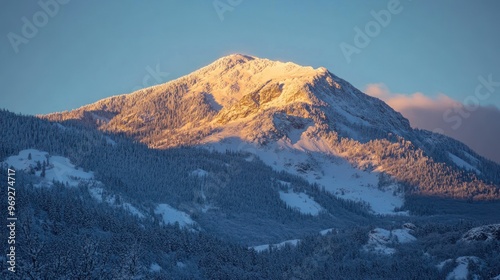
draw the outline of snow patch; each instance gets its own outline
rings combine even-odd
[[[489,224],[491,225],[486,225],[478,227],[473,228],[468,231],[462,236],[461,241],[467,242],[478,241],[485,241],[500,240],[500,224]]]
[[[270,248],[275,249],[281,249],[288,245],[291,246],[297,246],[297,245],[300,241],[300,239],[294,239],[292,240],[287,240],[280,243],[274,244],[267,244],[249,247],[249,249],[252,249],[259,253],[270,250]]]
[[[277,180],[275,181],[282,185],[288,188],[292,187],[291,186],[291,183],[289,182],[284,181],[280,180]]]
[[[100,116],[94,113],[91,113],[92,116],[94,120],[97,120],[105,123],[109,123],[110,121],[110,119],[105,117]]]
[[[397,185],[388,186],[383,189],[377,188],[379,180],[379,171],[365,171],[357,169],[339,155],[332,154],[328,143],[322,139],[312,139],[305,136],[308,132],[306,131],[298,142],[294,144],[282,140],[262,146],[242,141],[241,139],[232,137],[224,139],[214,138],[212,143],[204,144],[205,148],[223,153],[228,150],[253,153],[247,160],[252,160],[256,155],[267,165],[279,172],[284,171],[301,177],[312,183],[316,183],[321,186],[327,191],[342,198],[367,203],[375,214],[388,215],[408,215],[408,212],[395,212],[396,208],[402,207],[404,203],[404,195],[397,192]]]
[[[46,152],[34,149],[27,149],[21,151],[18,155],[7,158],[2,164],[12,166],[17,170],[21,170],[33,173],[43,179],[39,184],[35,185],[39,187],[46,186],[51,187],[54,180],[72,187],[76,187],[81,183],[88,183],[92,182],[92,186],[88,188],[89,193],[94,199],[100,203],[106,203],[114,207],[119,207],[140,218],[145,218],[144,214],[131,204],[126,202],[122,203],[116,203],[115,195],[106,195],[101,182],[94,180],[94,175],[92,171],[86,172],[81,168],[77,168],[72,164],[68,158],[57,156],[51,156]],[[39,163],[47,162],[47,158],[49,163],[45,168],[45,177],[41,176],[43,171],[39,169]]]
[[[390,247],[396,244],[401,244],[413,242],[417,240],[410,232],[411,230],[407,229],[407,228],[391,230],[387,230],[382,228],[376,228],[369,232],[369,239],[367,244],[362,248],[366,251],[373,252],[378,254],[393,255],[396,251],[395,249]]]
[[[331,228],[323,230],[322,230],[318,233],[322,236],[324,236],[334,232],[335,230],[335,228]]]
[[[436,266],[437,269],[441,271],[444,267],[450,263],[451,263],[455,260],[451,259],[446,259],[448,260],[443,261],[437,265]]]
[[[191,175],[199,177],[204,177],[208,175],[208,172],[202,169],[197,169],[193,171],[192,170]]]
[[[182,269],[186,267],[186,264],[182,262],[178,261],[177,263],[176,261],[176,265],[177,267]]]
[[[470,161],[471,162],[477,165],[479,162],[480,164],[480,160],[468,153],[464,151],[463,152],[463,153]]]
[[[52,181],[60,182],[74,187],[78,186],[80,182],[88,182],[94,178],[93,172],[86,172],[81,168],[77,168],[72,164],[68,158],[60,156],[50,156],[48,152],[42,151],[35,149],[26,149],[21,151],[20,151],[18,155],[8,157],[3,163],[5,165],[14,167],[14,169],[32,173],[42,178],[42,182],[36,186],[52,186]],[[44,162],[47,162],[47,158],[49,163],[45,168],[45,177],[42,177],[42,168]]]
[[[93,188],[89,188],[89,192],[92,197],[99,202],[102,202],[103,200],[103,196],[104,192],[103,188],[97,187],[91,187]]]
[[[112,146],[116,146],[117,144],[115,141],[108,136],[106,136],[105,139],[106,139],[106,143]]]
[[[297,193],[291,191],[287,192],[279,191],[279,195],[281,200],[285,202],[288,206],[299,211],[303,214],[309,214],[315,216],[319,215],[322,208],[317,202],[315,202],[313,198],[306,194],[301,192]]]
[[[192,225],[195,224],[195,223],[188,214],[185,213],[174,208],[167,204],[157,204],[159,205],[155,208],[154,213],[157,214],[161,215],[163,219],[162,223],[165,224],[175,224],[177,221],[181,227],[187,227]]]
[[[122,206],[122,208],[126,210],[131,213],[131,214],[140,218],[145,218],[145,216],[135,207],[129,203],[123,203]]]
[[[58,128],[62,130],[66,130],[67,128],[61,124],[59,123],[55,123],[55,124]]]
[[[481,172],[476,168],[464,160],[451,153],[448,152],[448,154],[451,160],[459,167],[469,171],[473,171],[477,173],[477,174],[481,174]]]
[[[152,263],[150,266],[150,267],[149,271],[152,272],[159,272],[163,269],[162,268],[159,264],[155,263]]]
[[[469,271],[469,267],[470,263],[474,263],[480,267],[484,266],[484,261],[477,257],[473,256],[465,256],[455,259],[456,267],[447,275],[446,280],[465,280],[470,278],[475,279],[479,279],[477,275],[473,274]],[[443,262],[438,265],[441,269],[448,263],[454,261],[450,259]]]
[[[395,229],[397,230],[393,230],[392,233],[394,236],[396,240],[396,242],[404,244],[404,243],[408,243],[413,242],[417,240],[412,234],[410,234],[408,229]]]
[[[111,194],[106,194],[104,189],[99,186],[94,186],[88,188],[89,193],[94,199],[100,203],[105,203],[113,207],[121,208],[128,212],[132,215],[142,219],[146,217],[141,211],[131,204],[127,202],[117,203],[116,196]],[[97,184],[102,186],[102,182],[97,182]],[[119,199],[122,200],[122,198]]]

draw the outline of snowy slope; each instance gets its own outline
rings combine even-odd
[[[376,228],[369,232],[369,236],[368,243],[362,248],[366,251],[372,252],[380,254],[391,255],[397,251],[393,247],[394,244],[400,244],[409,243],[413,242],[417,240],[410,232],[412,231],[406,228],[390,230],[388,230],[381,228]]]
[[[184,227],[190,226],[194,224],[196,224],[195,223],[188,214],[185,213],[174,208],[167,204],[158,204],[154,211],[155,214],[157,214],[161,215],[164,224],[172,224],[179,223],[179,226]]]
[[[460,241],[469,242],[485,241],[485,242],[497,240],[500,240],[500,224],[489,224],[491,225],[486,225],[478,227],[473,228],[468,231],[464,234],[460,240]]]
[[[446,280],[457,280],[476,279],[480,279],[478,275],[474,273],[474,271],[471,272],[469,267],[472,263],[480,269],[485,265],[484,261],[477,257],[473,256],[463,256],[455,259],[456,260],[450,259],[446,260],[442,262],[436,266],[439,270],[443,270],[444,266],[452,263],[454,265],[454,269],[447,275]]]
[[[191,175],[192,175],[200,177],[204,177],[208,175],[208,172],[202,169],[197,169],[193,171],[192,170]]]
[[[327,235],[336,231],[335,228],[328,228],[330,229],[325,229],[320,231],[319,233],[322,237],[323,236]]]
[[[92,180],[94,176],[92,172],[85,172],[82,168],[77,168],[72,164],[68,158],[57,156],[51,156],[46,152],[33,149],[27,149],[21,151],[16,155],[8,157],[3,163],[9,166],[13,166],[17,170],[22,170],[28,172],[33,172],[36,176],[40,176],[42,181],[38,186],[48,186],[52,185],[52,181],[60,182],[72,186],[77,186],[81,182]],[[42,163],[47,162],[47,158],[49,162],[45,169],[45,177],[42,177],[42,170],[36,167],[38,162]]]
[[[300,241],[300,239],[295,239],[291,240],[287,240],[276,244],[266,244],[249,247],[249,249],[252,249],[259,253],[261,252],[268,251],[271,249],[269,248],[277,249],[279,250],[287,245],[292,246],[297,246],[297,245]]]
[[[122,197],[117,200],[119,196],[109,193],[104,189],[104,185],[101,182],[97,181],[92,186],[88,188],[90,195],[96,200],[101,203],[105,203],[112,207],[120,208],[126,211],[130,214],[137,217],[142,219],[146,217],[144,213],[132,204],[128,202],[124,202]]]
[[[315,216],[319,215],[319,213],[323,208],[317,203],[311,197],[304,193],[297,193],[290,191],[286,192],[280,191],[279,193],[280,199],[284,201],[288,206],[299,211],[304,214],[309,214]]]
[[[41,179],[40,183],[36,184],[37,187],[48,187],[52,186],[54,181],[62,183],[70,187],[75,187],[82,183],[88,185],[88,189],[91,196],[99,202],[106,203],[111,206],[121,208],[133,215],[143,219],[145,215],[133,205],[127,202],[117,202],[115,196],[106,192],[102,183],[94,179],[94,175],[92,171],[85,172],[82,168],[78,168],[70,162],[68,158],[60,156],[50,155],[46,152],[35,149],[26,149],[21,151],[16,155],[8,157],[2,164],[14,167],[15,170],[31,173]],[[42,177],[42,170],[38,170],[38,162],[47,162],[47,158],[49,163],[45,168],[45,177]]]
[[[302,177],[312,183],[317,183],[328,191],[342,198],[366,202],[376,214],[408,214],[404,212],[394,212],[395,208],[403,206],[404,201],[403,194],[395,192],[397,185],[389,186],[383,189],[377,187],[379,180],[377,171],[366,171],[355,168],[347,161],[341,157],[333,154],[325,154],[328,150],[326,144],[323,146],[316,141],[304,141],[291,145],[281,141],[261,147],[255,144],[244,142],[236,138],[232,138],[220,143],[221,142],[204,145],[207,149],[223,152],[227,149],[255,154],[265,163],[278,171],[285,171]]]
[[[455,155],[451,153],[448,153],[449,156],[452,161],[458,166],[466,170],[470,170],[475,172],[478,174],[482,173],[476,168],[469,163]]]

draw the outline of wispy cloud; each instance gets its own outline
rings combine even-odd
[[[475,110],[467,110],[467,106],[455,100],[444,94],[440,94],[435,97],[430,97],[420,92],[409,94],[392,93],[384,84],[370,84],[366,86],[365,92],[384,101],[394,109],[402,113],[410,122],[413,127],[424,129],[445,134],[461,141],[469,146],[481,155],[500,163],[500,151],[499,147],[500,139],[500,122],[496,121],[500,118],[500,111],[497,107],[491,106],[479,106],[472,108]]]

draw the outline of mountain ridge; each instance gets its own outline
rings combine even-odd
[[[44,116],[52,120],[64,120],[74,118],[83,118],[83,112],[96,111],[91,117],[97,121],[106,121],[119,112],[127,116],[123,118],[121,124],[113,123],[104,127],[109,130],[113,130],[113,126],[126,126],[132,112],[134,121],[150,122],[157,115],[161,115],[169,98],[177,98],[181,101],[190,101],[186,106],[195,105],[201,109],[186,108],[190,114],[197,113],[198,119],[203,119],[204,112],[208,117],[209,122],[213,116],[217,118],[216,123],[225,123],[240,117],[245,117],[254,110],[265,110],[271,107],[278,107],[289,110],[286,106],[292,103],[299,103],[302,107],[308,105],[325,107],[335,105],[335,100],[324,100],[327,96],[318,97],[315,87],[324,92],[334,88],[333,94],[343,94],[359,102],[359,92],[350,84],[334,75],[324,68],[302,67],[291,62],[283,63],[254,57],[238,55],[231,55],[217,60],[213,63],[190,74],[164,84],[151,87],[128,94],[109,97],[89,105],[84,106],[70,112],[55,113]],[[374,102],[383,113],[391,114],[391,118],[400,121],[397,125],[405,130],[411,130],[409,122],[380,100],[363,94],[364,103]],[[357,118],[356,122],[371,122],[370,118],[354,112],[344,112],[347,107],[340,103],[340,108],[336,108],[344,118],[353,115]],[[189,118],[175,122],[170,122],[161,129],[177,128],[190,123],[193,119]],[[144,103],[151,106],[147,109],[142,108]],[[136,113],[126,109],[136,107]],[[386,119],[378,120],[379,124],[383,123]],[[245,88],[240,87],[244,81]],[[302,111],[303,116],[308,114]],[[346,86],[346,90],[341,89]],[[366,113],[366,103],[364,107]]]
[[[170,82],[140,90],[130,94],[111,97],[69,112],[49,114],[41,117],[54,121],[75,121],[109,132],[126,134],[154,148],[163,149],[180,146],[201,146],[206,148],[223,150],[228,148],[253,152],[274,168],[306,177],[313,183],[318,182],[337,194],[343,189],[352,190],[353,200],[366,199],[361,193],[365,191],[350,183],[327,180],[328,174],[344,170],[338,166],[350,164],[367,178],[386,173],[397,186],[397,192],[407,192],[466,199],[499,199],[500,166],[488,161],[462,146],[452,139],[412,128],[408,120],[379,99],[366,95],[344,80],[331,73],[325,68],[303,67],[290,62],[286,63],[236,54],[221,58],[207,66]],[[381,192],[375,195],[388,196],[381,186]],[[367,179],[365,184],[373,185],[374,179]]]

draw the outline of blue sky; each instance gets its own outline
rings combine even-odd
[[[374,18],[371,11],[387,10],[391,1],[307,1],[221,0],[217,2],[232,8],[219,15],[212,0],[168,1],[79,1],[71,0],[64,4],[57,3],[59,9],[44,21],[42,4],[52,0],[35,1],[2,1],[0,33],[4,35],[0,41],[1,108],[28,114],[39,114],[72,109],[112,95],[127,93],[137,88],[167,81],[184,75],[230,53],[241,53],[317,67],[323,66],[363,90],[368,84],[383,83],[393,92],[408,94],[419,92],[431,97],[443,93],[459,101],[473,94],[478,82],[478,76],[492,75],[494,81],[500,81],[500,38],[498,34],[500,1],[417,1],[401,0],[399,5],[400,13],[392,14],[389,23],[370,39],[370,43],[352,56],[349,64],[340,47],[343,42],[355,46],[355,26],[363,30]],[[30,39],[23,36],[23,16],[31,23],[37,22],[40,27]],[[493,105],[500,107],[499,91],[482,101],[482,105]],[[151,79],[145,79],[150,71],[157,67],[163,74]],[[12,44],[12,33],[25,39],[23,43]]]
[[[231,53],[240,53],[317,67],[323,66],[367,93],[379,97],[408,118],[413,126],[446,134],[462,141],[483,155],[500,163],[500,93],[500,16],[500,1],[486,0],[477,2],[460,0],[425,1],[397,0],[369,1],[342,1],[320,0],[315,1],[217,0],[84,1],[68,0],[12,1],[2,1],[0,12],[0,73],[1,81],[0,108],[24,114],[40,114],[73,109],[113,95],[129,93],[137,89],[178,78]],[[488,87],[480,80],[490,80]]]
[[[354,46],[355,26],[363,30],[374,18],[370,11],[388,10],[389,1],[306,1],[222,0],[218,1],[232,8],[222,13],[214,8],[214,1],[205,0],[177,1],[69,1],[65,4],[58,3],[58,10],[44,22],[42,4],[51,0],[39,1],[10,1],[2,3],[0,33],[4,35],[0,43],[0,72],[3,92],[0,107],[27,114],[38,114],[71,109],[113,95],[130,92],[134,89],[177,78],[230,53],[244,53],[267,58],[295,62],[302,65],[323,66],[363,90],[367,84],[383,83],[394,92],[407,93],[422,92],[429,96],[444,93],[459,101],[474,93],[478,75],[491,75],[500,81],[500,39],[498,35],[500,2],[490,1],[400,1],[398,14],[392,14],[389,23],[378,32],[360,52],[352,55],[349,64],[340,47],[343,42]],[[33,38],[25,38],[22,32],[24,16],[31,23],[37,20],[39,27]],[[149,70],[156,68],[165,74],[143,82]],[[495,94],[482,102],[500,107],[499,95]],[[14,46],[9,37],[12,32],[27,40]]]

